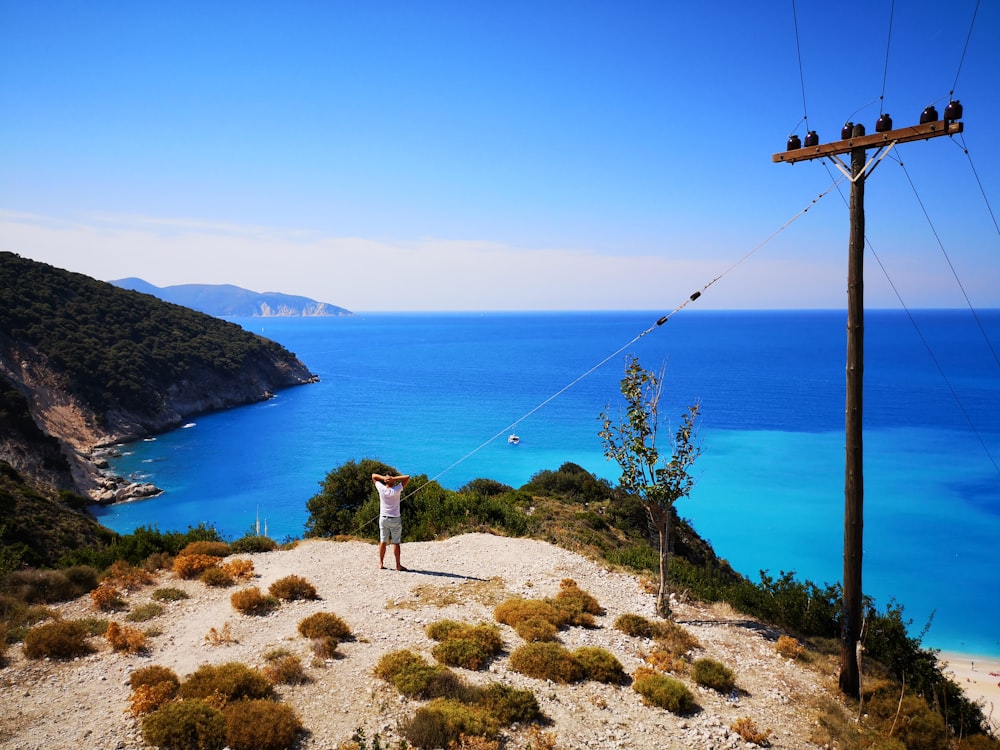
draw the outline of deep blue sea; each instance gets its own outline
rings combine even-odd
[[[259,514],[273,538],[301,537],[307,516],[305,506],[328,472],[348,461],[376,457],[409,474],[424,474],[455,490],[478,476],[520,487],[536,472],[573,462],[617,483],[616,466],[605,460],[598,435],[600,411],[617,404],[626,353],[635,353],[648,370],[666,366],[667,414],[677,420],[689,403],[701,403],[697,485],[677,507],[735,568],[756,579],[758,570],[789,571],[822,585],[842,578],[846,317],[845,311],[718,312],[694,310],[678,314],[616,355],[617,351],[658,320],[658,312],[364,314],[341,318],[240,319],[235,322],[286,345],[321,379],[319,383],[284,390],[268,402],[195,418],[186,428],[126,447],[116,471],[149,480],[166,491],[156,498],[105,509],[99,520],[121,533],[145,525],[173,531],[204,521],[231,538],[249,532]],[[1000,362],[1000,311],[898,311],[867,311],[865,330],[865,519],[864,590],[883,607],[891,598],[903,604],[915,635],[934,616],[923,645],[1000,657]],[[522,442],[508,446],[505,436],[514,422]]]

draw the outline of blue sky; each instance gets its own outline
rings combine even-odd
[[[704,308],[844,308],[849,212],[836,189],[764,246],[763,242],[828,188],[839,173],[819,162],[772,164],[791,131],[805,136],[804,113],[822,141],[835,140],[848,117],[873,129],[881,110],[891,114],[897,127],[914,123],[929,102],[943,111],[952,91],[965,107],[965,134],[899,146],[866,183],[867,235],[908,307],[1000,307],[1000,237],[983,196],[1000,213],[1000,2],[898,2],[881,2],[806,2],[418,2],[0,2],[0,248],[104,280],[136,275],[154,284],[221,283],[308,296],[357,311],[508,309],[671,309],[725,271],[697,303]],[[873,255],[866,260],[866,300],[869,307],[900,307]]]

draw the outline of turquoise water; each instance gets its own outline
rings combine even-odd
[[[325,319],[250,319],[237,322],[292,349],[321,378],[319,383],[283,391],[269,402],[191,419],[192,426],[129,446],[114,468],[123,474],[146,478],[166,490],[159,498],[104,509],[99,520],[123,533],[145,524],[172,530],[205,521],[232,538],[249,530],[259,516],[275,539],[302,536],[307,502],[328,472],[347,461],[375,457],[411,474],[426,474],[453,490],[480,476],[520,487],[535,473],[571,461],[615,482],[616,468],[604,459],[598,434],[600,411],[616,402],[626,352],[636,353],[649,370],[666,364],[667,414],[678,416],[694,400],[702,405],[697,485],[677,508],[742,573],[793,571],[818,583],[836,582],[841,576],[843,535],[845,315],[841,312],[692,312],[674,317],[580,380],[592,368],[653,324],[657,313],[385,314]],[[964,652],[1000,655],[1000,599],[995,578],[1000,524],[1000,390],[1000,311],[981,312],[978,324],[967,311],[915,312],[917,329],[903,312],[868,311],[866,322],[865,417],[865,591],[879,602],[901,601],[917,632],[935,614],[924,644]],[[509,447],[505,437],[515,421],[521,444]]]

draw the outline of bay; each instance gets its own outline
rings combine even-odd
[[[695,468],[698,484],[678,508],[735,568],[755,579],[758,570],[790,571],[821,584],[839,581],[842,569],[846,314],[839,311],[723,312],[692,310],[657,326],[658,314],[649,312],[366,314],[342,318],[241,319],[236,322],[293,350],[321,380],[316,384],[284,390],[265,403],[194,418],[189,427],[126,447],[114,470],[153,482],[165,490],[158,498],[102,509],[100,522],[124,533],[143,525],[169,530],[207,522],[229,538],[244,534],[260,519],[274,539],[301,537],[307,516],[305,505],[328,472],[348,461],[375,457],[407,473],[427,475],[453,490],[480,476],[520,487],[536,472],[573,462],[615,483],[618,471],[601,453],[598,415],[610,405],[615,410],[626,355],[635,353],[647,369],[666,368],[666,410],[676,421],[689,403],[701,403],[700,441],[704,451]],[[1000,532],[1000,363],[1000,311],[875,311],[866,313],[865,412],[865,591],[881,604],[896,598],[918,633],[933,615],[924,644],[961,652],[1000,655],[1000,602],[996,582],[996,557]],[[522,437],[519,446],[506,444],[511,428]]]

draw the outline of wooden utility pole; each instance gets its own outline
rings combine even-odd
[[[773,155],[772,162],[793,162],[828,157],[851,182],[848,276],[848,301],[845,430],[846,440],[842,619],[841,624],[841,656],[839,685],[842,692],[856,698],[860,696],[860,641],[863,622],[862,556],[863,552],[863,419],[864,323],[864,295],[863,264],[865,237],[864,191],[866,178],[893,146],[899,143],[959,133],[964,129],[962,123],[950,120],[938,121],[935,111],[933,121],[923,122],[933,108],[925,110],[921,125],[893,130],[890,123],[885,131],[865,137],[863,125],[845,126],[842,140],[819,145],[814,132],[809,133],[806,147],[800,147],[797,136],[789,140],[789,150]],[[961,107],[955,102],[945,111],[957,120],[961,117]],[[838,157],[848,152],[852,161],[849,168]],[[871,161],[865,161],[869,148],[878,149]]]

